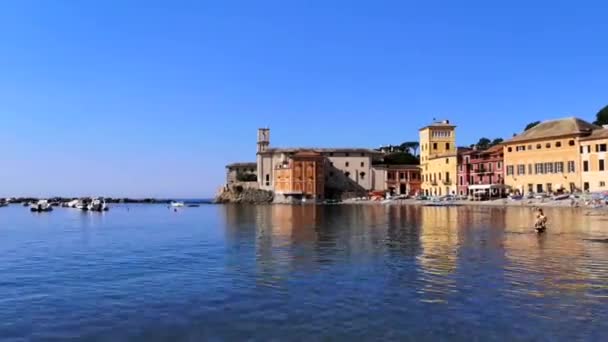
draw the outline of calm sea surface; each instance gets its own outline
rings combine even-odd
[[[19,206],[0,208],[0,339],[17,341],[46,340],[128,341],[277,340],[517,340],[606,340],[608,325],[608,242],[608,218],[575,209],[546,210],[550,220],[549,232],[541,237],[529,232],[533,214],[528,208],[432,208],[397,206],[203,206],[175,212],[162,205],[114,206],[107,214],[88,213],[58,208],[52,213],[34,214]]]

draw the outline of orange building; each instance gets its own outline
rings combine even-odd
[[[283,196],[285,200],[292,199],[311,199],[322,200],[324,197],[324,166],[325,160],[321,154],[313,151],[300,151],[295,154],[275,167],[274,174],[275,194],[278,196]]]

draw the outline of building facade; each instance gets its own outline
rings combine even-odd
[[[588,137],[581,139],[580,146],[582,187],[583,191],[598,192],[604,192],[608,191],[608,167],[607,163],[608,151],[608,130],[605,126],[603,129],[594,130],[592,134]]]
[[[239,182],[248,182],[257,181],[257,163],[253,162],[245,162],[243,163],[233,163],[226,166],[226,184],[228,185],[233,184]]]
[[[420,194],[421,190],[421,182],[420,167],[417,165],[373,165],[373,189],[377,191],[384,191],[388,192],[392,195],[405,195],[414,196]]]
[[[506,192],[504,182],[504,154],[502,145],[498,145],[485,150],[468,150],[459,151],[458,156],[458,194],[462,196],[494,198],[504,196]]]
[[[557,120],[546,121],[512,138],[504,143],[505,184],[510,188],[512,192],[523,194],[530,193],[554,193],[582,191],[581,173],[582,169],[580,151],[581,140],[591,135],[593,131],[602,128],[577,118],[566,118]]]
[[[324,191],[325,187],[324,182],[325,174],[324,172],[325,162],[321,154],[310,151],[301,151],[296,153],[287,160],[275,166],[274,179],[274,187],[275,196],[292,197],[299,199],[313,199],[320,200],[324,199]]]
[[[436,122],[419,130],[420,142],[420,158],[422,177],[422,190],[425,196],[434,196],[455,195],[457,191],[457,187],[455,178],[457,173],[457,152],[455,132],[455,126],[450,124],[448,120]]]
[[[326,193],[343,192],[348,192],[364,194],[373,189],[372,162],[382,156],[382,152],[363,148],[271,148],[270,143],[270,129],[264,128],[258,130],[257,169],[257,181],[260,189],[275,191],[277,178],[274,174],[279,171],[278,165],[284,165],[301,152],[314,153],[318,154],[324,162],[323,169],[324,175],[323,179]]]

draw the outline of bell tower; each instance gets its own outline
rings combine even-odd
[[[260,153],[265,152],[268,150],[270,143],[270,129],[268,128],[259,128],[258,130],[257,147],[257,152]]]

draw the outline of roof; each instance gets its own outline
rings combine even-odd
[[[255,162],[237,162],[235,163],[234,163],[226,165],[226,168],[247,167],[245,168],[257,168],[257,163]]]
[[[597,129],[593,131],[591,135],[580,140],[582,140],[583,141],[601,139],[608,139],[608,128],[604,128],[600,129]]]
[[[449,120],[441,120],[443,121],[438,121],[434,122],[431,124],[423,127],[418,130],[420,131],[429,128],[455,128],[456,126],[452,124],[450,124]]]
[[[294,153],[305,152],[328,153],[358,153],[373,154],[378,155],[383,154],[383,152],[371,149],[363,148],[320,148],[312,147],[308,148],[304,147],[298,147],[294,148],[270,148],[261,154],[276,153]]]
[[[532,128],[520,134],[505,142],[506,143],[512,143],[556,137],[574,135],[582,135],[589,134],[594,130],[603,128],[602,127],[592,124],[579,118],[571,117],[560,119],[547,121],[543,122]]]

